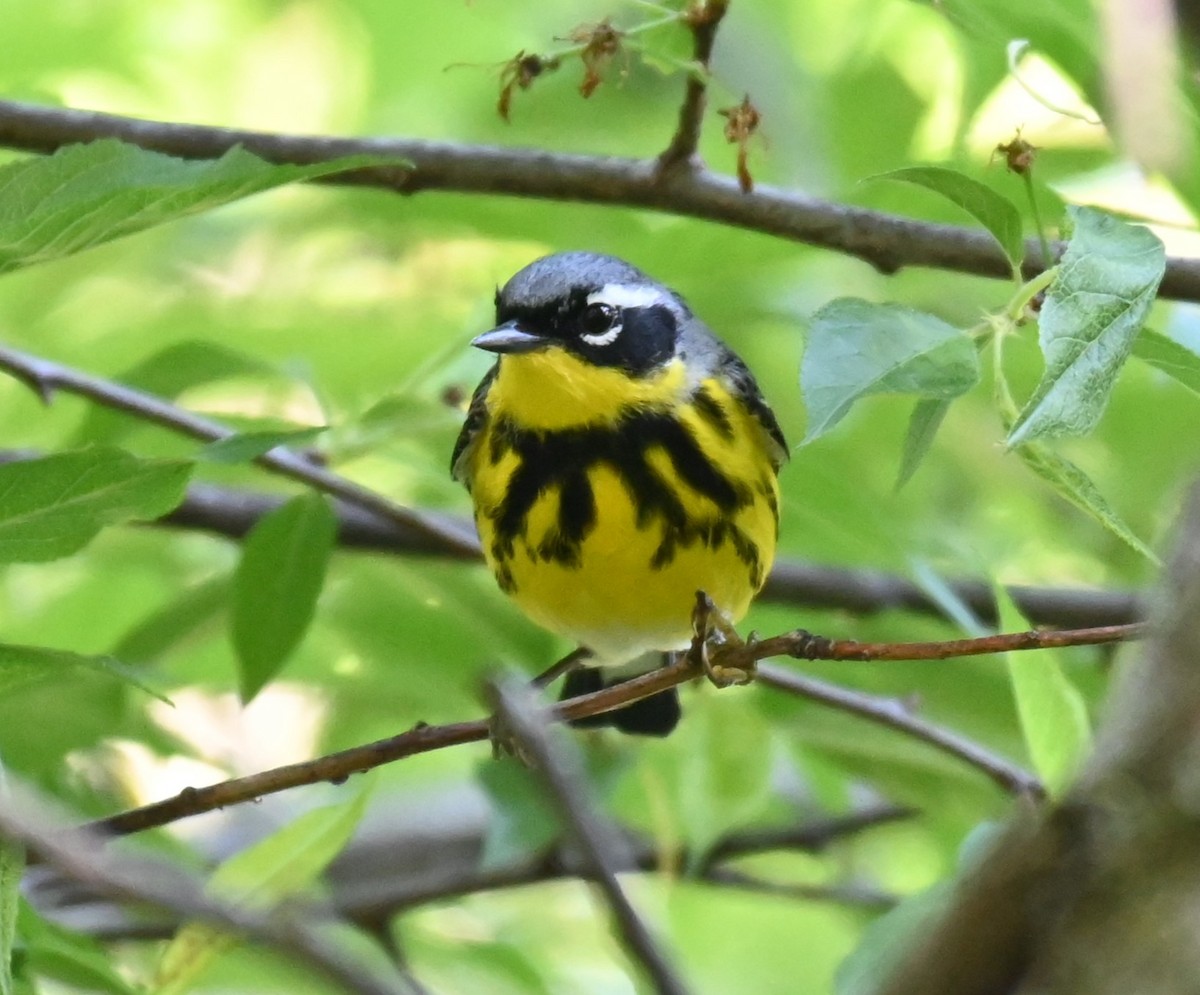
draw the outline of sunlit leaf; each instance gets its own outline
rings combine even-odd
[[[324,497],[312,494],[295,498],[262,518],[247,536],[235,578],[232,633],[239,660],[242,701],[249,701],[272,679],[301,640],[312,619],[336,533],[337,521]]]
[[[233,464],[252,461],[278,446],[296,447],[310,442],[328,430],[324,425],[275,431],[240,432],[204,446],[197,454],[197,459],[211,462]]]
[[[825,305],[813,317],[801,368],[801,387],[808,413],[808,433],[804,441],[809,442],[826,433],[844,417],[854,402],[867,395],[888,393],[909,394],[928,399],[951,399],[970,389],[979,380],[976,347],[966,335],[936,317],[896,304],[879,304],[844,297]]]
[[[1057,651],[1041,650],[1036,652],[1010,652],[1005,655],[1022,732],[1033,767],[1052,796],[1059,797],[1068,787],[1091,746],[1091,731],[1085,703],[1080,693],[1064,672]],[[1019,631],[1030,628],[1004,587],[994,585],[1001,631]]]
[[[1092,208],[1070,208],[1074,228],[1059,267],[1059,274],[1048,290],[1039,317],[1039,337],[1047,365],[1043,377],[1014,423],[1007,442],[1011,446],[1041,438],[1086,434],[1096,425],[1105,408],[1113,385],[1154,299],[1165,269],[1165,251],[1159,239],[1144,226],[1132,225]]]
[[[95,672],[117,679],[169,704],[169,700],[144,683],[133,670],[111,656],[87,655],[56,649],[0,643],[0,691],[7,694],[22,686],[49,681],[68,681],[72,670],[79,669]]]
[[[139,459],[121,450],[98,446],[83,450],[0,464],[0,562],[40,562],[68,556],[80,550],[106,526],[134,519],[155,519],[173,508],[182,499],[192,464],[182,461]]]
[[[111,138],[66,147],[49,156],[30,158],[0,167],[0,273],[52,260],[189,215],[200,213],[276,186],[368,166],[398,162],[381,157],[357,156],[308,165],[273,165],[237,146],[216,160],[188,160],[146,150]]]
[[[921,186],[940,194],[967,212],[993,235],[1014,269],[1018,271],[1024,255],[1023,229],[1019,211],[1012,202],[989,187],[956,170],[934,166],[903,167],[869,178],[902,181]]]
[[[1078,466],[1041,445],[1035,443],[1017,446],[1016,452],[1031,469],[1051,484],[1060,495],[1093,517],[1114,535],[1155,564],[1159,563],[1159,557],[1130,528],[1105,499],[1091,479]]]
[[[310,811],[222,863],[209,880],[208,891],[214,896],[244,908],[266,909],[314,884],[335,857],[345,848],[362,819],[369,793],[363,790],[346,804],[327,806]],[[156,971],[154,995],[185,992],[220,955],[237,945],[237,937],[207,923],[194,922],[183,925],[162,953]]]
[[[911,478],[928,452],[939,428],[949,408],[951,401],[944,399],[924,399],[917,402],[910,417],[909,425],[905,438],[901,462],[895,489],[901,489]]]
[[[1193,392],[1200,395],[1200,355],[1165,335],[1145,327],[1134,340],[1132,355],[1173,378]]]

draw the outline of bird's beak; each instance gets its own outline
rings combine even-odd
[[[483,350],[499,354],[518,354],[533,351],[545,346],[550,342],[546,338],[521,329],[516,320],[511,320],[472,339],[471,345]]]

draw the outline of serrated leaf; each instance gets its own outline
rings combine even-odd
[[[202,212],[277,186],[373,165],[401,165],[396,159],[378,156],[356,156],[308,165],[274,165],[237,146],[215,160],[188,160],[146,150],[114,139],[105,139],[84,144],[66,146],[48,157],[29,158],[0,167],[0,273],[68,256],[83,250],[182,217]]]
[[[213,896],[242,907],[264,910],[311,886],[347,845],[363,817],[369,793],[363,790],[348,803],[312,809],[274,833],[221,863],[210,879],[206,890]],[[174,995],[188,990],[212,962],[239,942],[236,936],[203,922],[186,923],[162,952],[155,974],[154,995]]]
[[[956,170],[932,166],[917,166],[893,170],[868,178],[902,181],[923,187],[941,195],[967,212],[988,230],[1000,246],[1014,270],[1018,271],[1024,256],[1023,228],[1020,213],[1013,203],[987,186]]]
[[[1104,498],[1092,480],[1076,465],[1038,444],[1027,444],[1017,447],[1016,452],[1031,469],[1052,485],[1061,496],[1093,517],[1111,533],[1155,564],[1160,564],[1159,558],[1129,527]]]
[[[1131,354],[1171,377],[1195,393],[1200,394],[1200,355],[1165,335],[1145,327],[1134,340]]]
[[[86,655],[58,649],[0,643],[0,692],[8,695],[19,687],[49,681],[64,680],[72,669],[81,669],[99,673],[130,685],[168,704],[169,700],[143,682],[135,672],[118,660],[106,655]]]
[[[1091,747],[1091,730],[1084,699],[1063,671],[1056,651],[1047,649],[1034,652],[1010,652],[1005,655],[1022,733],[1031,763],[1052,797],[1062,797]],[[1001,631],[1011,632],[1029,628],[1029,624],[1002,586],[994,585]]]
[[[842,298],[825,305],[813,317],[801,368],[801,386],[808,413],[808,433],[804,441],[809,443],[831,429],[849,410],[854,402],[868,395],[884,393],[910,394],[929,399],[951,399],[970,389],[979,379],[976,347],[964,333],[935,317],[897,304],[876,304],[858,299]]]
[[[122,450],[100,446],[33,459],[0,464],[0,562],[42,562],[71,555],[86,545],[103,527],[128,520],[157,518],[179,504],[193,466],[182,460],[141,460]]]
[[[82,991],[107,993],[111,995],[144,995],[143,990],[127,983],[113,969],[111,956],[94,941],[48,921],[39,916],[27,902],[22,902],[18,914],[18,932],[24,944],[26,965],[29,971],[41,977],[50,978]]]
[[[240,432],[204,446],[195,456],[199,460],[225,464],[233,464],[253,461],[277,446],[294,446],[307,444],[328,430],[324,425],[284,430]]]
[[[1075,225],[1055,280],[1048,289],[1039,317],[1039,338],[1046,363],[1044,375],[1018,417],[1008,437],[1009,447],[1040,438],[1085,434],[1096,425],[1106,406],[1111,389],[1153,302],[1165,268],[1165,251],[1160,240],[1145,227],[1130,224],[1095,209],[1074,207],[1068,210]]]
[[[337,522],[326,500],[318,494],[297,497],[262,518],[246,537],[234,582],[232,634],[239,661],[241,696],[247,703],[273,678],[302,638],[311,622],[336,534]]]
[[[921,399],[914,407],[909,423],[904,442],[900,468],[898,473],[895,489],[900,490],[911,478],[928,452],[950,406],[950,399]]]
[[[165,399],[173,399],[189,388],[239,377],[261,377],[275,372],[268,364],[256,358],[218,344],[204,341],[185,341],[170,345],[126,369],[114,377],[117,382],[148,392]],[[127,432],[131,427],[145,423],[131,414],[93,405],[88,410],[75,434],[76,440],[81,444],[92,442],[111,443]]]

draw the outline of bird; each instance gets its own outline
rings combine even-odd
[[[702,322],[679,294],[616,256],[569,250],[535,259],[495,292],[495,325],[470,343],[498,357],[474,391],[451,458],[451,474],[468,489],[485,558],[500,587],[533,622],[590,650],[588,665],[568,672],[561,697],[570,698],[626,679],[649,656],[678,653],[691,646],[697,592],[703,592],[722,619],[732,624],[742,619],[773,563],[779,530],[779,472],[789,453],[781,427],[747,365]],[[575,724],[608,725],[630,734],[666,736],[682,717],[675,688]]]

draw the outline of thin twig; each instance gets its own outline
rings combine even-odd
[[[913,715],[908,705],[900,699],[882,697],[848,689],[771,665],[759,665],[757,679],[770,687],[850,713],[901,732],[962,760],[982,772],[1007,792],[1040,798],[1045,796],[1045,788],[1033,774],[952,731]]]
[[[720,23],[726,12],[729,0],[706,0],[691,8],[686,20],[693,36],[693,59],[697,67],[689,74],[676,130],[667,148],[658,159],[659,167],[664,175],[683,166],[694,165],[707,100],[708,76],[713,48]]]
[[[816,901],[863,908],[875,911],[885,911],[895,906],[899,900],[896,895],[863,885],[851,884],[817,885],[771,881],[736,869],[722,867],[713,869],[705,873],[702,879],[708,882],[803,901]]]
[[[642,967],[657,992],[667,995],[685,995],[688,989],[615,877],[617,870],[628,868],[633,862],[623,839],[597,815],[583,789],[582,766],[569,741],[552,744],[546,721],[535,708],[533,696],[525,686],[511,679],[495,681],[490,687],[492,702],[498,717],[523,756],[530,757],[535,775],[544,783],[565,830],[581,852],[585,876],[597,884],[615,920],[624,949],[631,959]]]
[[[327,941],[317,929],[321,922],[301,919],[296,908],[289,908],[286,918],[278,914],[262,913],[207,896],[201,883],[174,865],[117,853],[104,847],[101,839],[87,832],[66,829],[43,814],[48,806],[31,798],[18,803],[9,795],[0,809],[0,835],[25,844],[44,862],[68,878],[116,901],[148,904],[171,912],[185,920],[200,919],[245,935],[284,952],[347,991],[365,995],[412,995],[413,986],[396,978],[388,980],[349,957]]]
[[[370,931],[394,921],[395,916],[419,906],[484,892],[580,876],[580,860],[575,848],[560,846],[484,867],[479,860],[487,830],[486,818],[476,826],[456,824],[452,832],[431,837],[423,824],[418,830],[395,826],[391,831],[354,840],[326,875],[330,902],[340,916]],[[751,887],[755,884],[721,877],[722,863],[766,852],[803,852],[817,854],[875,828],[916,817],[917,809],[877,802],[842,815],[810,817],[791,824],[743,830],[728,834],[702,856],[666,849],[629,829],[624,831],[632,851],[635,870],[644,873],[675,872],[681,867],[695,867],[698,878],[723,886]],[[30,899],[71,927],[105,939],[157,939],[170,936],[179,923],[171,918],[132,921],[113,910],[96,909],[93,895],[76,891],[64,894],[53,878],[41,880],[29,890]],[[840,901],[837,884],[827,894],[791,895],[809,901]]]
[[[48,403],[56,390],[64,390],[90,399],[108,408],[126,412],[185,436],[205,441],[217,441],[237,434],[221,424],[190,412],[153,395],[82,373],[76,369],[0,345],[0,367],[31,387]],[[448,554],[471,559],[478,555],[478,541],[473,531],[462,531],[452,519],[431,516],[397,505],[377,493],[325,469],[283,447],[277,447],[255,459],[257,464],[418,532],[442,546]]]
[[[887,273],[915,264],[1002,279],[1011,279],[1011,266],[991,235],[983,230],[931,223],[821,200],[792,191],[757,184],[753,192],[745,195],[735,179],[702,169],[674,171],[664,183],[656,160],[554,153],[535,148],[510,148],[408,139],[349,138],[291,135],[153,121],[94,112],[0,100],[0,146],[47,153],[71,143],[112,137],[185,158],[216,158],[238,144],[272,162],[306,164],[358,153],[392,155],[408,164],[359,170],[330,178],[328,182],[379,187],[409,194],[434,189],[639,207],[720,222],[852,255]],[[1165,298],[1200,301],[1200,259],[1170,258],[1159,292]],[[1025,276],[1032,276],[1044,267],[1036,240],[1026,240]]]
[[[174,821],[291,788],[326,781],[338,784],[353,774],[417,754],[489,738],[489,725],[483,720],[439,726],[421,726],[392,737],[306,761],[199,788],[188,788],[171,798],[93,822],[87,828],[107,835],[124,835],[162,826]],[[1019,793],[1035,790],[1021,770],[1009,769],[980,746],[954,733],[904,713],[903,709],[837,686],[802,678],[805,690],[799,693],[909,734],[978,767],[1007,789]],[[593,693],[558,703],[552,710],[557,719],[577,719],[610,711],[700,676],[703,670],[686,655],[672,664]],[[800,677],[778,668],[757,665],[772,650],[811,659],[839,659],[814,655],[819,646],[861,647],[867,645],[883,654],[888,644],[862,644],[824,640],[806,633],[791,633],[721,649],[723,665],[758,673],[766,683],[779,687]],[[1078,646],[1081,632],[1100,631],[1104,642],[1114,641],[1109,627],[1104,630],[1075,630],[1066,642]],[[1028,648],[1029,633],[1012,635],[1013,648]],[[937,644],[895,644],[928,654]],[[997,636],[980,640],[954,641],[956,645],[990,642],[995,647]],[[1141,628],[1127,625],[1125,639],[1137,638]],[[888,659],[933,659],[941,656],[899,657],[880,655]],[[1057,645],[1053,633],[1040,645]],[[851,654],[840,659],[861,659]]]

